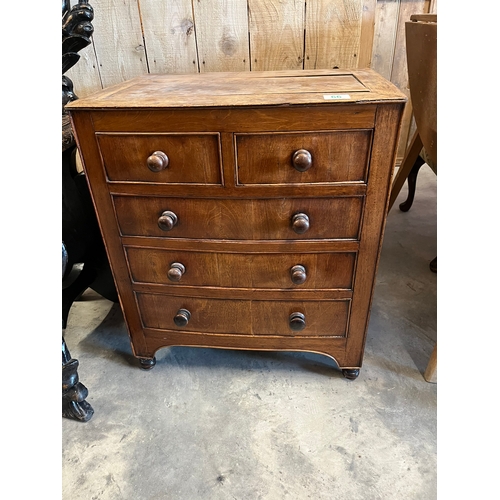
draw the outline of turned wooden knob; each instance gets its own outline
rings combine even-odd
[[[298,234],[300,234],[304,233],[309,229],[310,225],[309,217],[306,214],[302,213],[297,213],[299,214],[295,214],[292,218],[292,227],[294,231]]]
[[[185,272],[185,266],[182,264],[177,262],[173,262],[175,263],[172,263],[170,268],[167,274],[169,280],[174,282],[178,282],[181,280],[182,276]]]
[[[191,314],[187,309],[179,309],[177,313],[174,318],[174,322],[177,326],[182,327],[186,326],[190,320]]]
[[[306,325],[305,318],[304,314],[299,312],[295,312],[289,315],[289,326],[291,330],[296,331],[300,331],[304,329]]]
[[[147,158],[147,165],[150,170],[154,172],[158,172],[163,170],[167,168],[169,163],[169,158],[164,152],[160,151],[155,151],[152,155]]]
[[[158,226],[164,231],[169,231],[177,224],[178,218],[174,212],[170,211],[164,211],[161,215],[158,220]]]
[[[291,281],[295,284],[300,285],[298,284],[303,284],[306,280],[307,276],[305,267],[301,265],[296,265],[291,268],[290,273],[291,271]]]
[[[312,156],[310,152],[304,149],[299,149],[293,153],[292,158],[292,163],[295,169],[301,172],[304,172],[310,169],[312,165]]]

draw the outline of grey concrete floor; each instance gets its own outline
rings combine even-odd
[[[133,357],[120,308],[89,290],[71,309],[65,337],[73,357],[80,361],[79,378],[88,388],[95,414],[88,423],[62,420],[62,491],[64,500],[206,500],[242,499],[431,500],[437,497],[436,384],[426,382],[422,376],[436,340],[436,274],[429,271],[429,262],[436,254],[436,177],[426,165],[420,170],[415,201],[409,213],[400,212],[397,205],[407,197],[405,186],[388,218],[371,315],[363,367],[356,381],[345,380],[331,358],[311,353],[237,351],[179,347],[159,350],[153,371],[141,371]]]

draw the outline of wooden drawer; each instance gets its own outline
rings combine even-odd
[[[237,178],[239,185],[251,184],[326,183],[366,181],[372,135],[372,130],[343,130],[330,132],[254,134],[235,134],[235,143],[237,166]]]
[[[152,134],[98,133],[96,136],[108,180],[156,183],[199,184],[222,184],[220,146],[220,137],[219,133],[183,134]],[[167,161],[162,156],[159,152],[166,155]]]
[[[136,294],[142,322],[146,328],[220,334],[257,335],[346,337],[350,304],[350,300],[320,301],[265,301],[206,299],[190,297],[180,297],[141,293]],[[306,327],[300,331],[293,331],[290,326],[290,315],[297,312],[303,313]],[[175,323],[174,318],[182,308],[190,312],[190,317],[186,326],[179,326]]]
[[[123,236],[143,236],[177,238],[251,240],[344,239],[358,239],[363,201],[363,196],[321,198],[291,199],[212,199],[147,197],[114,195],[113,199],[120,231]],[[158,221],[165,212],[170,219],[173,213],[176,219],[176,223],[171,230],[166,231],[159,228]],[[293,228],[294,217],[296,227],[298,214],[300,224],[305,220],[299,213],[307,216],[309,229],[299,234]]]
[[[241,288],[297,289],[351,289],[356,256],[356,252],[284,254],[224,253],[162,250],[127,247],[126,251],[132,279],[135,283],[170,284],[175,285]],[[303,271],[295,266],[303,266]]]

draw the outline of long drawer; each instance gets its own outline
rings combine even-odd
[[[137,293],[136,297],[142,321],[145,328],[219,334],[260,335],[335,337],[346,337],[350,305],[350,299],[329,301],[272,301],[205,299],[193,297],[179,297],[155,294]],[[302,315],[305,326],[300,330],[296,326],[302,319],[297,314]]]
[[[250,253],[225,253],[126,247],[127,258],[133,283],[141,283],[240,288],[293,289],[352,289],[353,275],[356,256],[356,252],[318,253],[264,253],[260,254]]]
[[[257,199],[210,199],[149,197],[114,195],[113,200],[121,235],[178,238],[247,240],[358,239],[364,197],[360,196],[321,198]]]

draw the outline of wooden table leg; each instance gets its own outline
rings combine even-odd
[[[437,343],[432,352],[427,366],[424,375],[425,381],[432,383],[437,383]]]
[[[408,177],[423,146],[419,133],[416,131],[413,136],[410,144],[407,149],[403,160],[392,185],[389,204],[388,212],[390,211],[405,182]]]

